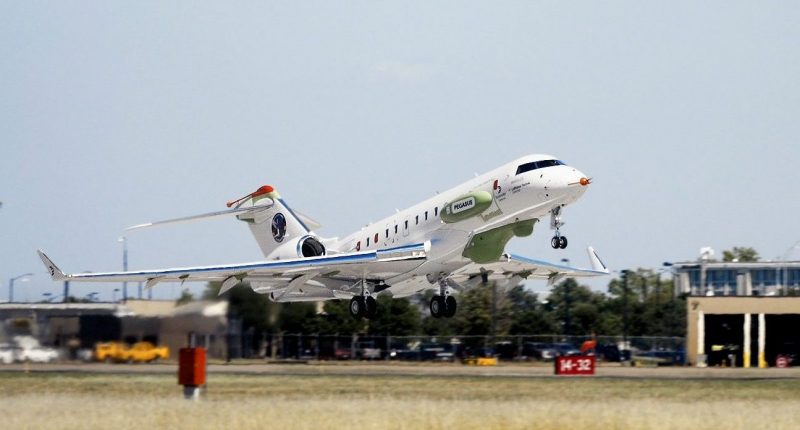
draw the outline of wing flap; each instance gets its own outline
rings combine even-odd
[[[608,275],[609,271],[600,260],[593,248],[589,247],[587,251],[592,265],[592,269],[580,268],[530,258],[512,254],[505,254],[500,261],[484,264],[472,263],[453,273],[455,280],[465,280],[486,274],[492,279],[509,279],[515,276],[523,278],[546,279],[551,283],[567,277],[590,277]]]

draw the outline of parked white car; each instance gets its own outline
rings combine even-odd
[[[28,361],[36,363],[48,363],[58,359],[59,355],[56,349],[44,347],[34,347],[26,349],[22,349],[19,354],[19,361]]]
[[[19,349],[10,345],[6,344],[0,344],[0,363],[5,364],[10,364],[17,360],[18,356]]]
[[[18,347],[17,353],[15,359],[22,362],[26,361],[38,363],[48,363],[58,359],[59,355],[56,349],[41,346],[38,340],[31,336],[15,336],[14,341]]]

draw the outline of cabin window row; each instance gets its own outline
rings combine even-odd
[[[375,233],[373,237],[367,237],[365,242],[367,247],[368,247],[379,242],[379,233]],[[429,211],[425,211],[423,215],[423,221],[428,221],[429,217]],[[419,225],[420,221],[420,215],[415,215],[415,225]],[[409,229],[409,220],[404,220],[404,229],[407,230]],[[396,223],[394,226],[394,233],[396,236],[399,232],[399,227]],[[433,215],[434,217],[438,217],[438,206],[434,208]],[[389,238],[390,230],[388,227],[385,231],[385,238],[388,239]],[[361,241],[358,241],[356,245],[356,250],[359,251],[361,250]]]

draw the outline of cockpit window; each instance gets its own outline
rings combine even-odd
[[[542,160],[523,164],[518,167],[516,174],[517,175],[530,171],[542,168],[566,164],[559,160]]]

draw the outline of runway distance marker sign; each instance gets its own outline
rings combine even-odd
[[[595,356],[564,356],[562,357],[557,357],[555,361],[555,375],[562,375],[571,376],[578,375],[594,375],[595,373],[596,361]]]

